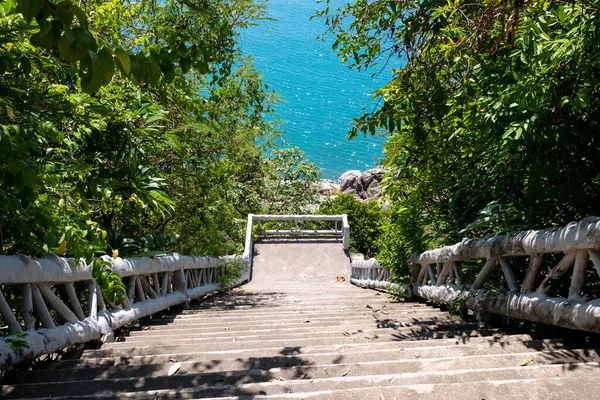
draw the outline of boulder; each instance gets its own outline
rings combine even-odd
[[[376,184],[376,183],[369,187],[368,187],[365,193],[365,198],[368,199],[380,198],[381,196],[381,187]]]
[[[362,178],[361,180],[362,175],[361,171],[357,170],[350,170],[342,174],[338,179],[338,183],[340,186],[340,190],[344,193],[350,192],[352,190],[358,193],[364,192],[363,191]]]
[[[336,192],[340,191],[340,185],[338,185],[335,181],[327,179],[323,179],[323,180],[317,182],[317,191],[320,195],[324,196],[328,196],[332,195]]]
[[[376,186],[382,181],[384,172],[382,168],[378,167],[366,171],[361,175],[361,179],[364,189]]]

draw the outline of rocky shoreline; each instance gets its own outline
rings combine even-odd
[[[381,198],[381,188],[380,184],[383,178],[384,170],[381,166],[362,172],[359,170],[350,170],[345,172],[338,178],[337,182],[329,179],[324,179],[317,182],[317,190],[320,195],[326,197],[333,196],[339,194],[351,194],[362,200],[373,200]]]

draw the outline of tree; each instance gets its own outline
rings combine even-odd
[[[242,57],[236,41],[241,30],[265,17],[265,5],[248,0],[172,1],[154,2],[88,1],[78,7],[75,3],[40,0],[8,1],[0,5],[0,252],[6,254],[23,253],[34,257],[52,251],[71,256],[89,258],[116,250],[123,256],[169,250],[216,255],[236,250],[243,241],[234,228],[247,212],[259,212],[262,206],[260,195],[268,192],[277,168],[265,154],[279,134],[279,124],[272,115],[277,96],[264,84],[248,58]]]
[[[598,212],[598,179],[600,168],[594,161],[599,155],[598,139],[595,134],[599,123],[600,49],[597,20],[600,15],[597,2],[537,1],[527,3],[498,1],[471,2],[359,0],[333,12],[327,7],[321,14],[336,39],[334,47],[342,59],[357,68],[378,68],[387,63],[397,66],[393,79],[377,92],[382,105],[375,111],[356,118],[353,134],[367,134],[383,128],[390,133],[385,149],[386,163],[389,170],[385,192],[391,200],[392,226],[388,230],[390,242],[400,260],[407,260],[408,253],[460,240],[464,235],[479,236],[511,230],[539,228],[565,223]]]

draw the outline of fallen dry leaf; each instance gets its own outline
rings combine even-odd
[[[336,283],[341,283],[345,282],[345,277],[341,276],[337,276],[336,281]]]
[[[342,332],[344,336],[350,336],[350,333],[346,332],[348,331],[344,331]]]
[[[520,365],[523,366],[530,366],[535,365],[535,361],[532,359],[526,359],[522,361]]]
[[[348,375],[351,369],[352,368],[349,368],[341,375],[344,376]]]
[[[177,363],[178,361],[174,358],[169,358],[169,361],[173,363]]]
[[[170,367],[168,372],[168,376],[171,376],[175,374],[179,371],[181,367],[181,363],[175,363]]]

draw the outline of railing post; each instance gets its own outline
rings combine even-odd
[[[342,217],[342,230],[343,246],[344,250],[348,251],[349,249],[350,235],[350,228],[348,222],[348,218],[347,214],[343,214]]]
[[[253,228],[254,214],[248,214],[247,226],[246,230],[245,245],[244,249],[243,258],[247,265],[247,279],[249,282],[252,278],[253,251],[253,243],[252,234]]]

